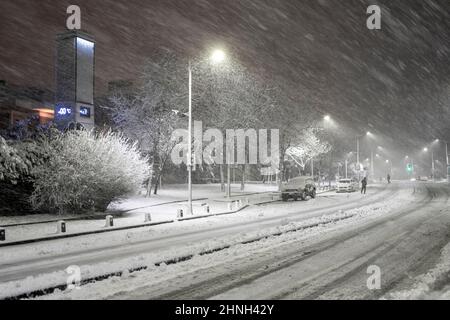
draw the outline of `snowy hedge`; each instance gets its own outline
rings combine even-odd
[[[148,176],[148,166],[147,159],[141,157],[136,145],[131,143],[121,135],[112,132],[96,133],[85,131],[71,131],[43,142],[41,147],[45,149],[49,157],[43,164],[35,167],[32,173],[34,177],[34,191],[31,199],[33,207],[37,210],[45,210],[58,213],[68,212],[73,213],[80,213],[93,210],[104,211],[112,201],[136,191]]]
[[[31,173],[34,167],[43,163],[46,158],[44,150],[40,148],[36,141],[6,141],[0,136],[0,204],[0,215],[12,215],[38,213],[32,208],[29,200],[33,191],[33,183],[34,179]]]

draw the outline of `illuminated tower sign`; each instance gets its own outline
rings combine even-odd
[[[60,129],[74,129],[79,128],[92,129],[94,126],[94,71],[95,43],[92,37],[85,33],[75,30],[58,35],[57,40],[56,87],[55,122]]]

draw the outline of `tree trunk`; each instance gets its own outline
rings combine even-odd
[[[154,195],[157,195],[159,184],[159,180],[161,176],[160,172],[156,177],[155,182],[154,191]]]
[[[220,172],[221,189],[221,192],[225,192],[225,183],[224,179],[223,164],[221,164],[219,168]]]
[[[153,165],[154,167],[153,163],[150,167],[150,173],[147,185],[147,189],[146,196],[148,199],[151,195],[152,186],[153,174]]]
[[[242,174],[241,187],[241,191],[244,191],[245,189],[245,184],[246,174],[245,176],[246,170],[246,166],[244,163],[242,166]]]

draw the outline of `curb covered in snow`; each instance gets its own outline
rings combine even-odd
[[[233,211],[204,215],[181,218],[175,220],[171,220],[149,223],[119,227],[101,229],[83,232],[67,234],[61,234],[50,236],[38,238],[21,240],[12,242],[0,243],[0,247],[6,247],[18,245],[28,244],[40,242],[53,240],[64,239],[81,236],[110,232],[127,230],[140,228],[160,225],[173,223],[176,221],[186,221],[202,219],[210,217],[228,215],[232,214],[237,213],[249,207],[251,205],[245,205]],[[254,205],[259,205],[271,203],[281,201],[279,200],[271,200],[253,204]],[[321,192],[322,193],[333,191],[334,190],[330,190]],[[178,201],[172,203],[183,202],[185,201]],[[272,191],[267,193],[273,193]]]
[[[60,234],[52,236],[43,237],[39,238],[22,240],[11,242],[4,243],[0,243],[0,248],[4,247],[27,244],[39,242],[69,238],[87,235],[97,234],[116,231],[120,231],[139,228],[154,226],[173,223],[177,221],[185,221],[194,220],[217,216],[227,215],[236,213],[241,211],[248,207],[248,204],[233,211],[227,212],[218,213],[206,215],[196,216],[187,217],[174,220],[170,220],[143,224],[103,229],[89,231],[69,234]]]

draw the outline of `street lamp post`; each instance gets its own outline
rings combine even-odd
[[[450,163],[448,149],[448,142],[446,142],[446,165],[447,175],[446,173],[447,179],[447,183],[450,183]]]
[[[188,155],[187,159],[188,173],[188,210],[189,210],[188,214],[193,214],[192,205],[192,73],[191,62],[190,59],[188,64],[189,80],[189,109],[188,113],[189,117],[188,128]]]
[[[432,147],[431,153],[432,167],[432,180],[435,181],[435,170],[434,155],[434,151]]]
[[[372,149],[371,152],[371,177],[373,181],[375,179],[374,170],[374,154]]]
[[[189,102],[189,110],[188,115],[189,119],[188,126],[188,153],[187,157],[188,177],[188,214],[193,214],[192,201],[192,170],[193,166],[192,159],[192,66],[190,58],[188,63],[189,83],[189,92],[188,96]],[[218,63],[222,62],[225,58],[225,54],[222,50],[217,50],[213,52],[211,58],[214,63]],[[230,190],[230,172],[228,172],[228,185]]]

